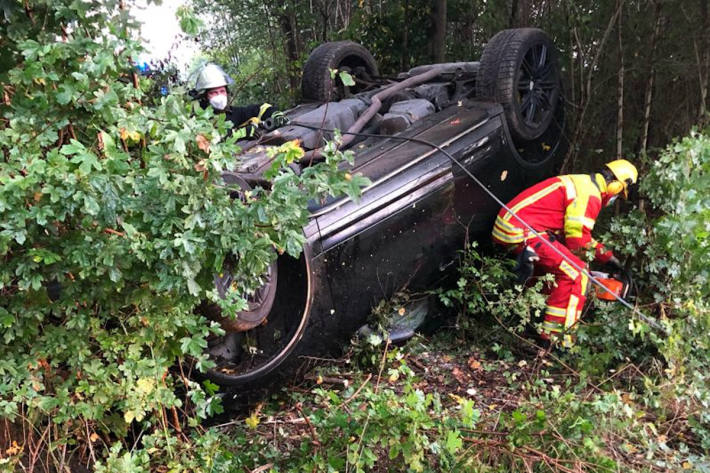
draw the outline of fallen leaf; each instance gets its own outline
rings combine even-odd
[[[92,443],[96,442],[99,438],[99,437],[95,432],[91,434],[89,439]]]
[[[200,134],[199,133],[196,137],[196,141],[199,149],[208,154],[210,153],[210,142],[204,135]]]
[[[272,463],[268,463],[259,467],[258,467],[251,471],[251,473],[262,473],[272,469],[272,467],[275,465]]]
[[[406,313],[406,309],[404,307],[400,307],[398,310],[398,314],[401,316],[402,316]]]
[[[625,450],[629,453],[634,453],[638,451],[638,449],[633,445],[627,442],[624,445]]]
[[[452,374],[459,384],[465,384],[467,380],[465,375],[458,367],[454,367],[452,371]]]
[[[469,358],[467,363],[470,369],[476,371],[478,371],[482,369],[482,364],[472,356],[472,357]]]
[[[21,452],[22,448],[19,446],[17,442],[13,440],[11,445],[5,452],[8,456],[12,456],[17,454]]]

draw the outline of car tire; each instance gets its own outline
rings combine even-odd
[[[216,366],[205,373],[206,377],[222,387],[235,388],[237,393],[264,392],[282,376],[283,364],[293,358],[293,353],[299,346],[307,325],[310,313],[310,307],[308,301],[308,282],[307,265],[303,256],[298,259],[281,255],[276,262],[278,269],[274,268],[272,274],[277,275],[278,285],[273,280],[273,287],[289,288],[277,291],[269,302],[270,312],[264,322],[243,331],[233,332],[208,340],[208,351]]]
[[[305,100],[324,102],[338,100],[344,98],[348,95],[362,91],[368,87],[368,81],[378,74],[378,69],[375,61],[369,51],[362,46],[352,41],[325,42],[312,51],[304,66],[302,82],[302,95]],[[351,87],[345,87],[337,76],[335,80],[331,79],[331,69],[349,72],[356,81],[356,85]]]
[[[481,57],[476,87],[476,95],[478,99],[498,102],[503,106],[508,126],[515,142],[536,140],[548,129],[554,117],[561,95],[560,73],[558,63],[558,54],[551,39],[542,30],[534,28],[505,29],[493,36],[486,46]]]

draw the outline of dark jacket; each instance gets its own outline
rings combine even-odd
[[[259,105],[257,104],[237,107],[231,106],[227,108],[225,112],[228,120],[229,120],[233,123],[235,127],[245,126],[250,119],[254,118],[258,118],[261,120],[268,118],[277,110],[275,107],[269,105],[260,116],[261,107],[268,104]]]

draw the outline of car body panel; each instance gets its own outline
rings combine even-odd
[[[323,300],[314,303],[310,316],[316,321],[307,330],[318,330],[325,344],[336,348],[365,322],[371,307],[403,290],[418,291],[435,289],[445,276],[447,270],[456,260],[467,239],[479,238],[488,233],[499,205],[456,164],[435,148],[421,143],[403,142],[392,139],[366,151],[367,155],[356,154],[354,172],[361,172],[373,181],[358,201],[344,198],[315,209],[306,231],[311,257],[311,274],[314,282],[320,289],[314,292],[314,298]],[[438,143],[497,195],[507,198],[518,192],[526,178],[509,140],[502,111],[498,105],[472,102],[455,113],[443,113],[431,117],[412,133],[413,137]]]

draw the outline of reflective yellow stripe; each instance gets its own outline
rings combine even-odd
[[[560,333],[562,330],[562,326],[561,324],[557,324],[553,322],[545,321],[542,326],[544,331],[545,330],[549,333]]]
[[[263,115],[272,105],[267,103],[265,103],[261,105],[258,116],[258,120],[259,118],[260,120]]]
[[[555,307],[551,306],[547,306],[545,309],[545,314],[550,314],[555,316],[559,316],[563,317],[566,316],[566,308]]]
[[[534,194],[528,197],[517,204],[513,207],[511,209],[513,213],[517,214],[519,210],[531,204],[553,192],[563,185],[561,181],[559,181],[554,184],[542,189]],[[509,221],[511,216],[512,216],[510,212],[507,212],[504,217],[504,219]]]
[[[592,238],[590,242],[590,247],[594,249],[599,249],[600,247],[603,249],[604,249],[604,245],[600,242]]]
[[[585,227],[591,231],[594,225],[595,221],[585,216],[588,206],[590,197],[595,196],[601,200],[601,196],[599,190],[589,175],[571,175],[569,176],[560,176],[564,181],[572,183],[575,189],[575,197],[569,204],[565,212],[564,228],[565,236],[569,238],[582,238]]]
[[[506,243],[514,244],[524,242],[524,235],[522,232],[518,235],[510,235],[502,232],[496,227],[494,227],[492,234],[497,239]]]
[[[568,200],[574,200],[577,194],[574,182],[572,176],[559,176],[560,180],[561,180],[565,187],[566,192],[566,196]]]
[[[582,296],[586,296],[586,295],[588,288],[588,277],[583,272],[581,275],[581,292]]]
[[[258,117],[252,117],[248,119],[241,124],[240,123],[240,127],[245,127],[249,125],[257,126],[259,124],[260,120]]]
[[[566,348],[571,348],[573,345],[574,347],[574,340],[572,336],[568,335],[564,335],[563,337],[562,346]]]
[[[579,277],[579,272],[566,261],[563,260],[560,264],[559,267],[560,270],[567,275],[570,279],[575,280]]]
[[[568,217],[567,220],[572,222],[579,223],[580,223],[591,231],[593,228],[595,224],[595,220],[592,219],[587,217]]]
[[[257,117],[251,117],[238,126],[243,127],[249,125],[258,126],[264,113],[273,105],[267,103],[263,103],[260,107]]]
[[[566,316],[565,325],[566,328],[572,327],[576,323],[577,307],[579,302],[579,298],[574,295],[570,295],[570,300],[567,308],[567,312]]]
[[[498,216],[495,222],[495,225],[500,227],[505,230],[512,233],[515,232],[521,231],[522,229],[514,226],[512,225],[507,221]]]

